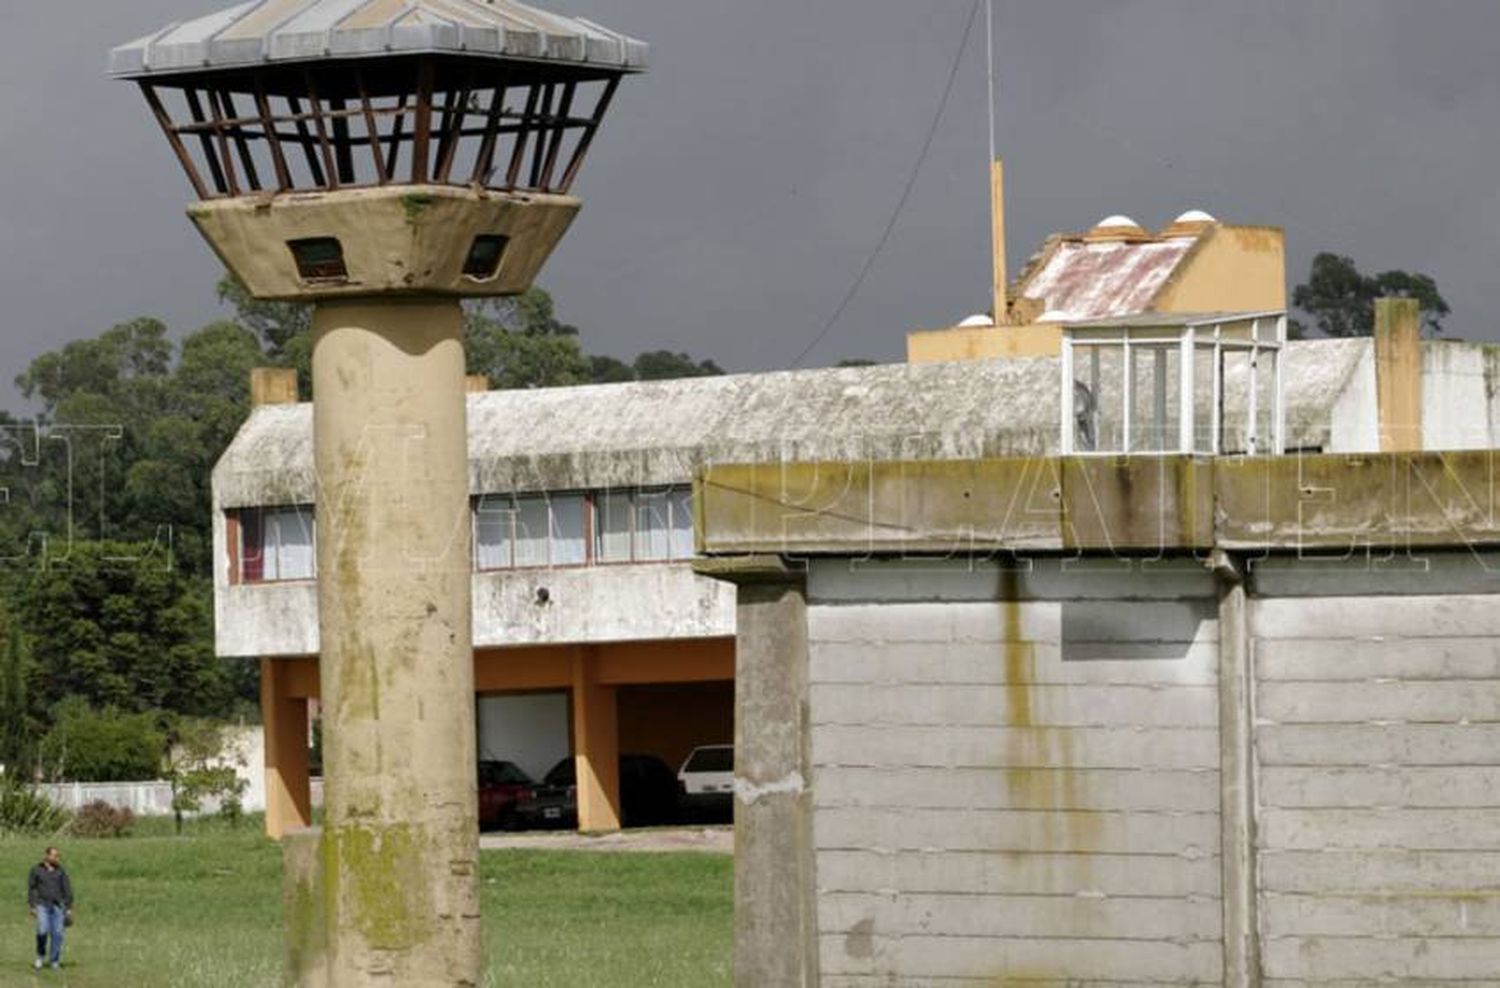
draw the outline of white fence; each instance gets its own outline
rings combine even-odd
[[[62,783],[41,785],[39,789],[53,802],[71,810],[76,810],[87,803],[100,800],[118,808],[127,808],[139,816],[171,814],[171,789],[168,781],[152,781],[111,783]],[[233,766],[246,785],[242,808],[247,812],[262,812],[265,805],[264,735],[259,725],[232,729],[229,741],[230,756],[223,761]],[[322,804],[322,779],[312,781],[312,800],[314,807]],[[207,801],[202,812],[211,813],[218,810],[218,801]]]
[[[53,803],[74,811],[91,802],[102,801],[118,808],[127,808],[139,816],[165,815],[171,813],[171,788],[169,783],[161,781],[126,783],[66,783],[42,785],[38,789]]]
[[[167,781],[153,781],[110,783],[68,783],[44,784],[38,787],[39,791],[55,804],[74,811],[91,802],[102,801],[118,808],[128,808],[138,816],[167,815],[171,813],[171,787]],[[321,779],[313,779],[312,784],[312,800],[314,807],[322,804],[323,784]],[[258,812],[264,810],[263,797],[255,804],[247,797],[244,807],[246,812]],[[213,813],[219,809],[217,800],[206,800],[202,813]]]

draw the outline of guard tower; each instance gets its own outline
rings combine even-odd
[[[317,549],[326,786],[324,829],[287,842],[292,974],[301,985],[472,985],[480,983],[469,520],[461,298],[515,294],[528,287],[581,206],[570,190],[622,77],[644,67],[646,45],[593,24],[503,0],[257,0],[165,29],[112,52],[111,74],[137,82],[198,198],[188,215],[223,261],[257,297],[315,302],[313,358],[315,461],[319,480]]]

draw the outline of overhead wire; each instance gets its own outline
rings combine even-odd
[[[981,4],[985,0],[974,0],[940,101],[916,162],[878,242],[864,263],[850,288],[832,315],[791,364],[794,369],[824,340],[836,325],[856,296],[892,235],[934,142],[940,124],[953,91]]]

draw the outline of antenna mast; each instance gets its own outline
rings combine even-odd
[[[992,216],[992,285],[993,323],[997,328],[1005,322],[1007,306],[1006,252],[1004,214],[1003,163],[997,152],[996,125],[996,98],[993,0],[986,0],[988,126]]]

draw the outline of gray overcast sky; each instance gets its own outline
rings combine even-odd
[[[1500,57],[1500,4],[1486,0],[1108,0],[997,1],[1001,147],[1007,163],[1011,271],[1049,231],[1084,228],[1108,213],[1125,212],[1151,228],[1194,206],[1227,220],[1285,226],[1294,284],[1318,249],[1348,252],[1366,271],[1397,267],[1432,273],[1454,309],[1449,332],[1470,339],[1500,339],[1491,293],[1500,256]],[[877,240],[923,142],[970,8],[970,0],[693,0],[564,0],[555,9],[594,19],[652,42],[652,72],[627,81],[578,186],[586,208],[541,278],[590,350],[628,356],[647,348],[682,349],[740,371],[788,365],[832,313]],[[105,78],[102,65],[111,45],[228,4],[219,0],[10,0],[0,54],[0,170],[10,186],[0,205],[0,407],[17,405],[10,381],[34,355],[136,315],[159,315],[179,334],[224,314],[212,296],[217,264],[181,214],[190,191],[134,88]],[[983,35],[976,31],[932,152],[894,236],[853,305],[807,363],[856,356],[900,360],[909,328],[949,324],[986,306],[988,270]]]

